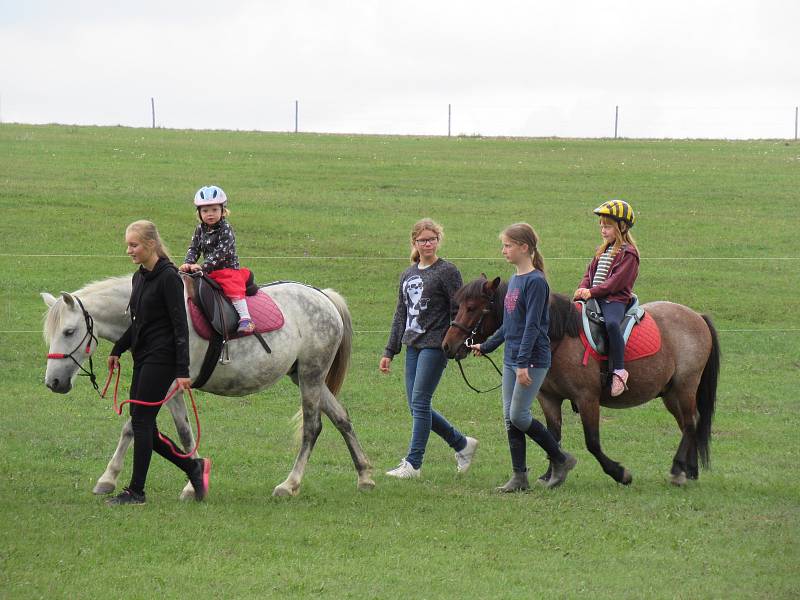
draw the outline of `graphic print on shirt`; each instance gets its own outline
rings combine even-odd
[[[430,299],[423,297],[424,288],[422,278],[418,275],[414,275],[403,282],[403,295],[405,299],[407,310],[406,331],[410,330],[419,333],[424,333],[425,331],[420,325],[418,319],[422,310],[426,310]]]
[[[513,313],[516,307],[520,294],[520,288],[514,288],[507,293],[505,297],[504,306],[507,313]]]

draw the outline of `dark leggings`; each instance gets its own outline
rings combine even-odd
[[[145,483],[153,451],[167,459],[188,474],[194,465],[192,459],[176,457],[167,444],[159,438],[156,419],[161,406],[146,406],[130,404],[130,412],[134,438],[134,450],[133,471],[129,488],[138,493],[144,493]],[[163,400],[175,379],[175,365],[145,364],[134,367],[130,391],[130,398],[150,402],[157,402]],[[173,443],[176,448],[180,447]]]
[[[626,303],[601,300],[599,303],[605,322],[609,343],[609,358],[614,369],[624,369],[624,350],[625,346],[620,325],[624,317],[627,306]]]

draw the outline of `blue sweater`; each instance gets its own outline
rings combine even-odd
[[[549,317],[549,286],[542,272],[536,270],[523,275],[515,275],[511,277],[504,303],[504,318],[502,326],[488,339],[481,346],[481,353],[488,354],[505,342],[504,355],[504,362],[512,367],[523,368],[533,367],[538,368],[549,368],[551,364],[550,342],[548,337]]]

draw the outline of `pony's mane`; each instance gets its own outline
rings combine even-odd
[[[555,293],[551,293],[550,298],[549,313],[550,321],[548,334],[551,341],[557,341],[562,339],[566,336],[571,337],[578,337],[580,330],[580,315],[574,305],[573,301],[566,295]]]
[[[83,298],[87,296],[105,296],[118,289],[120,285],[131,280],[131,275],[129,274],[91,282],[71,294],[79,298]],[[63,327],[66,304],[59,295],[55,304],[48,309],[43,318],[43,338],[48,345],[53,335]]]

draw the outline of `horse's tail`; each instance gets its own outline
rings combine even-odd
[[[344,327],[342,340],[330,369],[326,377],[326,385],[334,396],[338,395],[343,383],[348,369],[352,347],[353,330],[351,316],[345,300],[342,296],[332,289],[326,289],[322,291],[334,304],[342,319]]]
[[[697,392],[697,406],[699,418],[696,428],[696,442],[700,460],[703,467],[708,467],[709,461],[709,445],[711,437],[712,422],[715,410],[717,386],[720,367],[720,350],[717,332],[710,318],[706,315],[702,315],[711,335],[712,344],[711,351],[703,371]]]

